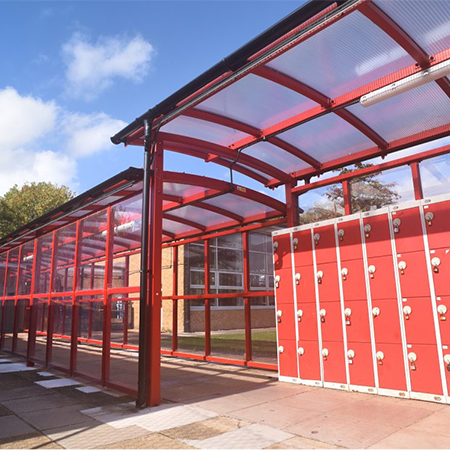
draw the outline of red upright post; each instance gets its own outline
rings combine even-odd
[[[128,327],[129,311],[128,311],[131,301],[127,301],[123,300],[123,315],[124,313],[123,322],[123,345],[128,345]],[[130,259],[128,254],[125,258],[124,283],[125,287],[129,286]]]
[[[81,255],[80,248],[81,250],[82,230],[82,224],[80,220],[76,223],[76,236],[75,245],[74,266],[73,281],[72,304],[71,340],[70,357],[70,367],[69,371],[71,376],[76,371],[77,355],[78,333],[79,314],[78,312],[79,308],[76,301],[76,294],[79,274]],[[63,319],[65,323],[65,316]]]
[[[345,214],[348,215],[352,214],[351,197],[351,190],[350,181],[345,179],[342,183],[344,204]]]
[[[252,355],[251,316],[251,298],[247,297],[244,298],[245,328],[245,361],[247,362],[252,360]],[[249,273],[250,269],[249,264],[249,245],[248,232],[242,232],[243,248],[243,274],[244,292],[250,292],[250,280]]]
[[[14,311],[15,311],[14,316],[13,334],[12,351],[13,355],[15,353],[17,345],[18,321],[18,297],[17,299],[19,289],[20,273],[21,262],[23,245],[19,249],[18,259],[17,266],[16,281],[15,298],[14,302],[15,306]]]
[[[172,350],[173,352],[177,351],[178,345],[178,300],[174,299],[172,302]],[[173,287],[172,291],[174,296],[178,295],[178,246],[173,246]]]
[[[34,304],[34,297],[36,281],[36,275],[37,269],[40,265],[40,251],[38,252],[38,240],[37,237],[34,241],[33,255],[32,276],[30,292],[30,311],[28,329],[27,361],[27,365],[35,365],[31,362],[31,358],[33,358],[35,353],[35,344],[37,323],[37,314],[36,307]]]
[[[52,296],[53,284],[55,275],[57,259],[57,244],[56,231],[52,231],[53,238],[52,240],[53,244],[52,249],[50,270],[49,289],[48,311],[47,332],[46,359],[46,366],[48,366],[51,361],[52,357],[52,341],[54,325],[54,309],[52,305]]]
[[[210,300],[211,299],[207,298],[204,300],[205,304],[205,358],[211,355],[211,317]],[[208,239],[204,241],[204,261],[205,293],[206,295],[210,293],[210,285],[209,274],[210,270],[209,245],[209,241]]]
[[[415,200],[418,200],[423,199],[423,191],[420,172],[419,163],[420,162],[414,162],[410,164],[412,174],[414,190]]]
[[[298,200],[298,196],[292,193],[293,186],[289,183],[285,185],[286,209],[287,227],[293,227],[299,225],[299,213]]]
[[[3,297],[2,304],[3,312],[1,317],[0,330],[0,348],[1,350],[3,346],[4,334],[5,321],[6,311],[6,307],[4,298],[6,297],[7,288],[8,272],[9,250],[6,254],[6,262],[5,275],[3,292],[2,293]]]
[[[88,339],[92,339],[92,329],[93,309],[93,303],[95,302],[89,301],[88,322]],[[95,263],[91,263],[91,267],[90,286],[90,290],[93,290],[95,285],[94,280],[95,282]],[[105,279],[106,277],[106,268],[105,270]]]

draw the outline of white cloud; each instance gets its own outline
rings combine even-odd
[[[124,121],[114,119],[103,113],[81,114],[66,111],[51,101],[46,102],[41,99],[29,96],[22,96],[14,89],[9,87],[0,91],[0,157],[0,196],[15,184],[21,185],[25,182],[44,181],[68,185],[73,189],[77,187],[77,159],[102,151],[106,151],[113,146],[108,138],[125,125]]]
[[[68,85],[68,94],[75,97],[81,97],[89,100],[95,98],[102,92],[110,87],[116,79],[122,78],[136,83],[141,81],[147,74],[150,68],[150,63],[155,51],[151,44],[139,36],[129,39],[121,37],[102,37],[94,44],[88,41],[87,37],[77,33],[63,46],[63,54],[67,63],[66,78]]]

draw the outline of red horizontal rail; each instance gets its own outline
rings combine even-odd
[[[163,296],[161,300],[185,300],[212,299],[216,298],[223,299],[230,299],[242,297],[251,297],[270,296],[274,296],[274,291],[249,291],[251,292],[246,292],[214,294],[190,295],[167,296]]]

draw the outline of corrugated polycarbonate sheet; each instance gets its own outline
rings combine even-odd
[[[180,116],[162,127],[161,130],[163,132],[190,137],[219,144],[223,146],[227,146],[232,143],[248,136],[246,133],[243,133],[232,128],[222,126],[206,121],[184,116]]]
[[[163,230],[173,234],[177,235],[188,232],[199,231],[201,231],[196,228],[192,227],[164,218],[163,221]]]
[[[183,184],[180,183],[164,182],[163,186],[163,190],[164,194],[176,196],[185,198],[186,197],[194,195],[205,191],[206,189],[202,187]]]
[[[309,165],[297,157],[267,142],[260,142],[243,150],[244,153],[254,157],[264,162],[268,163],[285,172],[288,173],[309,167]]]
[[[432,82],[368,107],[363,107],[358,103],[348,108],[351,112],[365,122],[386,140],[389,142],[401,138],[406,137],[447,124],[450,119],[450,100],[436,83]]]
[[[367,137],[347,122],[334,114],[330,113],[285,132],[279,135],[280,138],[293,145],[301,149],[322,163],[369,148],[374,145]]]
[[[213,212],[201,209],[191,205],[188,205],[181,208],[174,210],[169,213],[172,216],[183,218],[199,224],[200,225],[208,227],[227,222],[231,220],[229,218]]]
[[[378,6],[400,26],[429,56],[447,49],[450,45],[450,2],[447,0],[430,0],[426,1],[408,0],[378,0],[373,2]]]
[[[398,70],[415,62],[400,46],[372,22],[360,13],[356,11],[343,18],[270,62],[268,66],[280,71],[310,86],[332,98],[336,97]]]
[[[265,128],[278,122],[305,111],[317,105],[317,104],[292,90],[253,74],[249,74],[208,99],[199,104],[198,109],[229,117],[257,128]]]
[[[240,215],[246,218],[251,217],[256,215],[273,211],[273,209],[268,206],[259,203],[249,199],[242,197],[238,197],[233,194],[225,194],[221,196],[207,200],[203,203],[207,203],[221,208]]]

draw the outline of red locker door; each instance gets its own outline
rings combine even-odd
[[[423,233],[420,215],[420,211],[418,206],[402,210],[394,211],[392,213],[392,221],[397,253],[401,253],[424,250]]]
[[[446,296],[441,297],[437,297],[437,310],[439,321],[439,325],[441,336],[442,345],[447,346],[450,350],[450,297]],[[446,349],[444,347],[444,354]]]
[[[403,355],[403,349],[401,344],[385,343],[377,343],[376,348],[377,352],[376,356],[379,382],[379,387],[382,389],[388,389],[406,391],[406,382],[405,369]]]
[[[317,316],[316,303],[302,303],[301,305],[297,305],[297,318],[299,338],[299,342],[308,341],[318,341],[318,333]]]
[[[434,324],[434,319],[431,300],[431,297],[422,297],[418,298],[411,298],[403,299],[402,306],[406,337],[407,344],[416,344],[437,345],[436,340],[436,332]]]
[[[385,256],[368,259],[368,263],[369,281],[372,299],[376,299],[397,298],[397,292],[392,257],[390,254],[389,256]]]
[[[322,348],[322,354],[324,369],[324,381],[332,383],[340,383],[347,384],[346,374],[344,347],[342,342],[331,342],[323,341]]]
[[[377,345],[380,343],[396,343],[401,344],[402,341],[400,327],[397,299],[380,300],[376,299],[372,301],[372,309],[375,339]]]
[[[355,260],[341,261],[341,274],[344,298],[347,301],[367,299],[367,295],[364,263],[362,259]]]
[[[450,248],[440,248],[442,249],[432,250],[430,255],[432,268],[433,272],[433,277],[436,296],[441,296],[450,295]]]
[[[277,309],[276,316],[277,314],[278,334],[278,338],[280,341],[289,340],[296,340],[295,323],[295,312],[293,304],[281,304],[277,303]]]
[[[342,317],[341,306],[340,302],[322,302],[321,300],[319,314],[321,326],[322,337],[323,341],[338,342],[342,342],[343,340]]]
[[[279,340],[278,345],[278,355],[279,375],[282,377],[298,378],[297,355],[297,348],[295,340]]]
[[[411,382],[411,388],[412,392],[435,394],[442,395],[443,391],[439,367],[439,358],[437,348],[435,345],[421,345],[416,344],[412,345],[408,345],[408,360]]]
[[[425,253],[422,251],[414,251],[416,252],[403,253],[397,255],[397,268],[399,275],[401,290],[401,294],[403,298],[416,297],[425,297],[430,296],[430,288]],[[418,239],[423,239],[422,236],[418,236]]]
[[[293,241],[294,255],[295,267],[305,266],[313,265],[312,248],[312,239],[311,230],[309,229],[301,231],[297,232],[294,232],[292,236]]]
[[[445,201],[424,206],[424,211],[426,227],[430,249],[440,248],[446,246],[450,246],[450,201]]]
[[[340,299],[338,272],[337,263],[335,262],[331,262],[329,263],[323,263],[317,265],[317,270],[316,275],[318,282],[319,297],[320,301],[339,301]]]
[[[374,375],[372,351],[371,344],[369,343],[353,342],[349,342],[347,356],[348,354],[349,367],[350,383],[351,385],[372,387],[375,386]]]
[[[366,300],[345,302],[345,309],[344,311],[346,327],[347,338],[349,342],[366,343],[371,342],[368,306]]]
[[[276,300],[277,304],[284,304],[289,303],[294,305],[293,285],[292,274],[292,269],[288,268],[288,269],[275,270],[275,288]]]
[[[275,271],[292,267],[291,254],[291,247],[290,234],[282,234],[284,235],[273,236],[274,265]]]
[[[388,218],[387,213],[385,214],[363,218],[363,226],[365,238],[367,254],[369,258],[383,256],[392,254],[391,243],[391,238]]]
[[[340,257],[341,261],[344,261],[356,259],[362,259],[361,232],[359,219],[345,222],[338,224],[338,241],[340,252]]]
[[[295,281],[295,285],[297,298],[297,303],[310,302],[316,302],[315,281],[315,273],[314,268],[311,264],[310,266],[306,266],[296,267]]]
[[[300,371],[299,375],[302,380],[321,380],[320,361],[320,353],[319,346],[317,341],[305,341],[303,342],[299,342],[298,350],[298,354],[299,368]]]
[[[336,261],[336,245],[334,225],[327,226],[319,227],[313,229],[314,240],[315,244],[315,251],[317,263],[325,263],[333,261]]]

